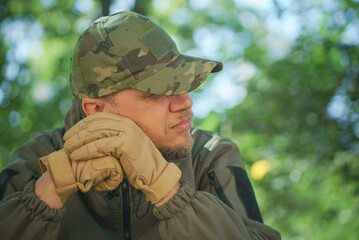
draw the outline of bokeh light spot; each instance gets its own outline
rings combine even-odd
[[[9,115],[9,122],[12,127],[17,127],[20,123],[21,117],[19,113],[15,111],[11,111]]]
[[[250,171],[251,177],[256,180],[261,180],[270,170],[270,162],[267,160],[258,160],[251,166]]]

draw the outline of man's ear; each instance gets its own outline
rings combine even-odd
[[[86,98],[82,100],[82,108],[87,117],[88,116],[94,113],[99,112],[103,112],[105,105],[103,100],[102,99]]]

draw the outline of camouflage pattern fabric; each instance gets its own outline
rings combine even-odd
[[[178,51],[175,43],[163,28],[142,15],[132,12],[120,12],[114,15],[99,18],[80,36],[74,48],[71,61],[70,78],[70,84],[74,96],[83,99],[87,97],[94,98],[102,97],[126,88],[132,88],[153,94],[168,95],[177,95],[186,93],[198,87],[207,77],[212,72],[219,72],[222,68],[222,63],[214,61],[182,55]]]

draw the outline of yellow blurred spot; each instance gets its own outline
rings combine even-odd
[[[146,55],[148,54],[141,49],[137,57],[141,57]]]
[[[270,162],[267,160],[258,160],[251,166],[250,173],[253,179],[257,180],[261,180],[270,170]]]

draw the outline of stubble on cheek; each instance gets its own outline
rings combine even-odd
[[[164,137],[169,137],[173,133],[172,137],[175,137],[174,141],[170,141],[170,140],[165,142],[160,146],[158,148],[164,158],[169,161],[183,158],[187,157],[191,151],[193,146],[193,139],[190,133],[190,130],[183,132],[179,132],[171,131],[173,126],[174,126],[179,122],[188,119],[192,119],[193,115],[192,111],[188,110],[179,115],[175,121],[167,124],[166,125],[164,131]],[[176,140],[178,140],[183,143],[175,144]]]
[[[170,126],[165,126],[165,130],[164,133],[166,137],[169,133],[170,131]]]

